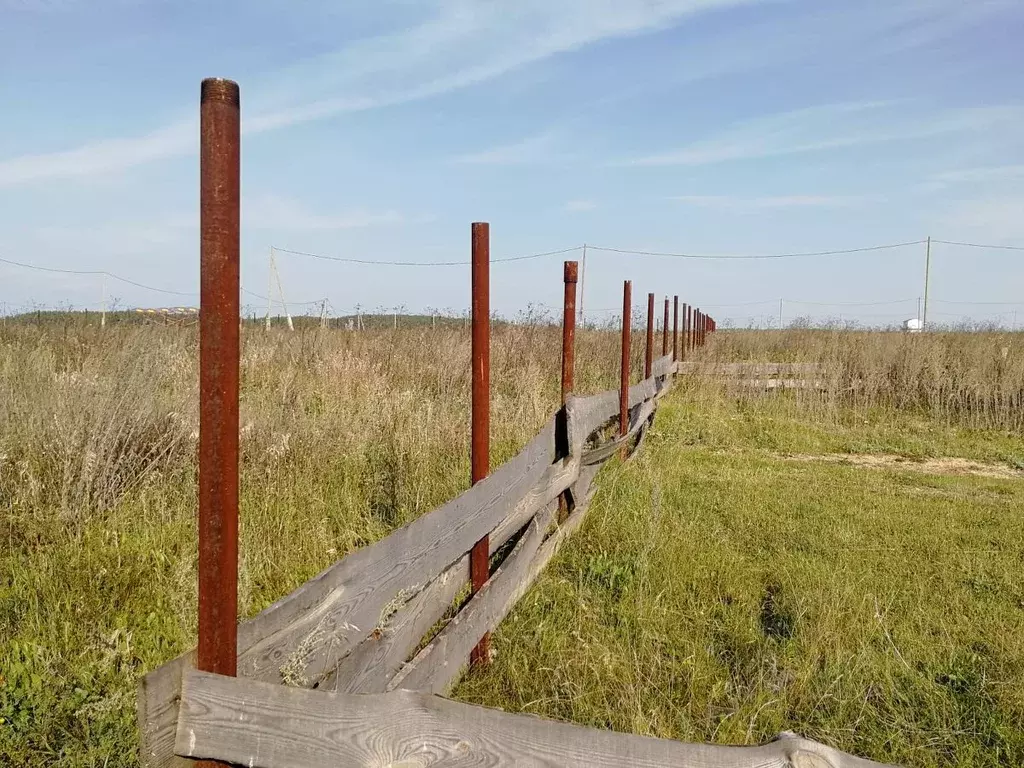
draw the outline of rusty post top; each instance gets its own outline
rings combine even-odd
[[[201,84],[201,102],[218,102],[230,104],[236,106],[240,104],[240,92],[238,84],[232,80],[220,78],[205,78]]]
[[[578,261],[564,261],[564,283],[578,283]]]

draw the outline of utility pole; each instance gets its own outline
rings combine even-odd
[[[106,282],[106,274],[104,273],[101,277],[101,329],[105,327],[106,305],[106,292],[105,288]]]
[[[779,308],[779,330],[783,330],[783,315],[784,299],[780,297]]]
[[[268,270],[267,311],[265,323],[265,328],[269,330],[271,325],[272,299],[274,263],[274,249],[272,245],[270,247],[268,263]]]
[[[930,272],[930,249],[931,239],[929,235],[926,241],[926,266],[924,292],[923,311],[921,325],[922,331],[926,329],[927,325],[928,298],[929,294]]]
[[[583,244],[580,272],[580,278],[579,283],[580,287],[579,292],[579,323],[581,327],[585,327],[584,308],[584,286],[586,259],[586,243]]]
[[[280,275],[277,269],[273,246],[271,246],[270,259],[270,263],[272,278],[276,279],[280,301],[285,314],[289,330],[294,332],[294,327],[292,318],[288,310],[283,291]],[[268,291],[268,299],[270,294]]]

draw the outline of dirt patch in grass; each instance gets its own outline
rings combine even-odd
[[[940,475],[966,475],[1004,479],[1024,479],[1024,471],[1006,465],[987,463],[961,458],[951,457],[916,459],[896,455],[878,454],[831,454],[817,455],[793,454],[778,457],[790,461],[834,463],[879,469],[893,469]]]

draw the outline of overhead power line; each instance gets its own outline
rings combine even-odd
[[[785,299],[785,303],[792,304],[808,305],[829,307],[844,306],[882,306],[908,303],[918,301],[917,297],[909,298],[897,300],[870,302],[829,302],[805,301],[789,299]]]
[[[471,264],[470,260],[436,261],[402,261],[378,260],[331,256],[309,252],[298,251],[274,246],[276,252],[285,253],[323,260],[347,263],[386,266],[427,267],[446,266],[463,266]],[[491,259],[490,263],[502,263],[527,260],[568,253],[581,250],[583,246],[575,246],[569,248],[517,256]]]
[[[197,293],[183,292],[160,288],[143,284],[104,270],[77,270],[47,267],[29,264],[0,257],[0,262],[27,269],[51,273],[81,275],[105,276],[118,281],[137,287],[152,291],[170,295],[187,296],[197,296]]]
[[[988,249],[1022,251],[1024,251],[1024,246],[997,245],[989,244],[982,244],[966,242],[949,241],[933,239],[932,244],[942,244],[954,246]]]
[[[648,251],[587,245],[588,250],[592,250],[642,256],[668,257],[689,259],[712,260],[748,260],[779,259],[797,257],[826,256],[849,254],[892,249],[925,244],[926,240],[918,240],[905,242],[838,250],[751,255],[742,254],[738,255],[717,255],[671,252]]]

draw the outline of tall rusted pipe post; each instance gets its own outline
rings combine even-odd
[[[682,336],[683,359],[689,358],[690,349],[689,344],[689,325],[691,316],[692,308],[688,303],[684,303],[683,308],[682,325],[683,323]]]
[[[673,336],[672,347],[673,361],[680,360],[679,353],[679,299],[677,294],[673,299]],[[684,305],[684,333],[685,331],[685,303]],[[685,349],[684,350],[684,359],[685,357]],[[684,347],[685,348],[685,340]]]
[[[563,272],[564,289],[563,316],[561,396],[561,403],[564,408],[567,396],[573,390],[574,368],[575,317],[576,307],[576,290],[578,275],[578,261],[565,261]]]
[[[199,536],[197,669],[229,676],[236,675],[239,460],[240,276],[240,93],[236,82],[213,78],[202,80],[200,118],[200,417],[198,487]]]
[[[631,330],[631,281],[624,280],[621,355],[620,382],[620,435],[624,436],[628,431],[629,412],[628,399],[630,372]]]
[[[563,309],[561,398],[562,407],[565,408],[568,395],[573,391],[574,383],[575,332],[576,312],[576,290],[578,275],[578,263],[574,261],[565,261],[563,271],[564,292]],[[564,492],[559,498],[559,512],[558,517],[559,523],[563,522],[569,513],[568,494]]]
[[[667,356],[669,349],[669,321],[670,301],[667,295],[664,301],[664,313],[662,339],[662,357]]]
[[[490,324],[489,301],[489,224],[478,222],[471,225],[471,271],[472,293],[471,317],[472,329],[471,345],[472,371],[471,410],[472,416],[471,449],[471,480],[474,485],[489,475],[490,389]],[[489,536],[486,535],[473,546],[470,556],[471,588],[474,594],[482,588],[489,578]],[[488,632],[471,652],[471,664],[486,664],[489,660],[489,648],[490,636]]]
[[[648,300],[647,325],[646,339],[645,358],[644,378],[650,378],[653,368],[654,337],[655,317],[655,293],[648,293]]]

